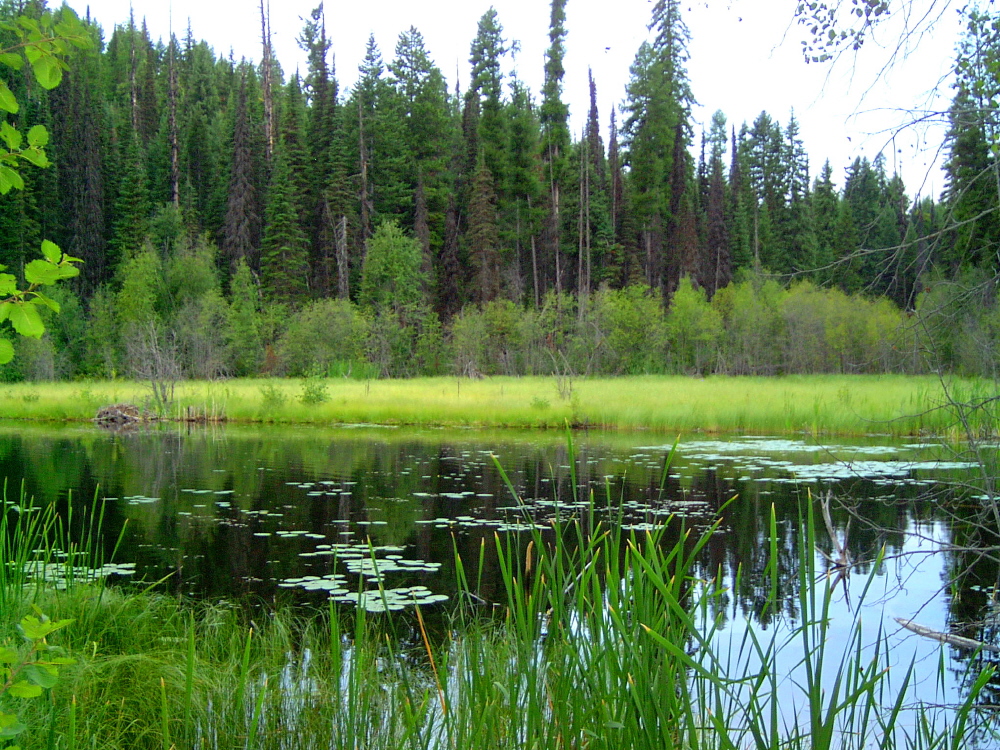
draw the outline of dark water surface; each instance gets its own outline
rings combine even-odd
[[[566,436],[558,433],[346,427],[164,427],[116,435],[88,425],[55,427],[0,423],[0,473],[7,478],[9,502],[21,483],[36,501],[88,505],[95,495],[105,499],[105,532],[109,541],[125,529],[116,561],[136,564],[135,576],[193,596],[322,602],[331,597],[351,606],[382,581],[393,604],[445,602],[456,595],[455,550],[473,572],[483,563],[477,591],[485,602],[504,600],[493,540],[500,534],[522,537],[533,524],[551,535],[552,520],[582,517],[588,525],[610,512],[635,531],[664,527],[668,543],[684,526],[702,529],[721,517],[720,529],[706,548],[701,574],[723,576],[730,590],[725,607],[727,630],[736,637],[749,626],[786,627],[797,622],[796,569],[800,557],[799,518],[808,501],[831,494],[835,532],[842,541],[849,515],[854,514],[846,545],[857,564],[831,615],[851,620],[866,584],[863,618],[873,641],[880,629],[892,633],[893,659],[904,665],[914,659],[935,674],[942,647],[937,643],[900,630],[894,618],[911,619],[933,629],[998,644],[998,566],[988,558],[956,548],[937,553],[941,545],[965,545],[971,537],[978,490],[954,489],[976,474],[940,446],[915,441],[683,436],[661,491],[664,462],[673,441],[655,433],[575,433],[572,462]],[[766,613],[770,508],[777,518],[782,618]],[[963,689],[970,652],[946,646],[948,692]],[[495,454],[522,498],[512,496],[493,460]],[[818,547],[833,554],[835,544],[821,528]],[[384,606],[380,596],[361,601],[372,610]],[[983,698],[992,704],[999,693],[987,691]],[[886,560],[872,569],[881,549]]]

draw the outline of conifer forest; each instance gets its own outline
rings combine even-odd
[[[2,380],[146,377],[153,371],[182,379],[277,375],[408,377],[424,375],[902,373],[940,371],[992,376],[1000,359],[1000,313],[995,282],[1000,232],[997,160],[1000,18],[971,12],[956,58],[942,194],[917,200],[882,157],[811,165],[793,113],[761,113],[751,122],[732,122],[719,110],[705,130],[690,115],[697,96],[687,75],[689,33],[678,0],[653,3],[647,40],[636,52],[620,108],[600,112],[594,77],[584,129],[572,133],[563,93],[566,0],[552,0],[543,87],[533,92],[511,70],[502,17],[492,8],[481,17],[460,84],[446,79],[417,28],[403,29],[393,50],[380,50],[372,37],[358,66],[357,84],[340,86],[322,2],[303,22],[298,42],[309,57],[307,69],[291,74],[272,53],[267,12],[261,8],[261,59],[222,57],[190,33],[154,41],[139,16],[110,30],[93,17],[84,20],[95,44],[72,52],[62,84],[48,91],[17,68],[0,68],[0,75],[22,106],[10,119],[20,129],[39,123],[48,128],[50,167],[24,169],[24,188],[0,196],[0,262],[18,274],[48,239],[82,262],[79,276],[52,290],[62,313],[48,316],[42,339],[15,337],[16,357],[0,369]],[[0,0],[0,22],[44,11],[44,0]]]

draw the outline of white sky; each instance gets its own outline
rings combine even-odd
[[[692,37],[689,71],[698,107],[694,117],[707,129],[712,113],[720,108],[737,128],[764,110],[784,125],[794,107],[815,176],[829,157],[837,184],[842,184],[843,169],[859,154],[871,158],[884,149],[890,167],[904,176],[909,193],[937,196],[944,182],[933,166],[944,128],[908,128],[895,137],[897,127],[911,118],[904,111],[928,108],[946,111],[952,91],[943,80],[951,64],[958,33],[957,13],[946,7],[950,0],[912,0],[915,8],[927,7],[942,19],[919,42],[918,51],[899,60],[885,75],[879,75],[892,49],[879,44],[899,39],[899,27],[883,29],[860,53],[831,66],[803,63],[798,28],[791,23],[796,0],[692,0],[683,8]],[[369,33],[374,33],[386,63],[392,59],[398,34],[413,24],[424,36],[429,52],[454,88],[456,68],[464,89],[469,77],[468,52],[480,17],[490,6],[489,0],[372,0],[348,3],[326,0],[326,16],[342,92],[354,82]],[[580,132],[588,106],[587,65],[593,67],[605,140],[610,109],[622,102],[630,64],[640,43],[646,38],[652,0],[568,0],[564,98],[570,104],[573,132]],[[113,25],[127,22],[131,3],[138,23],[145,18],[153,39],[166,38],[171,24],[180,38],[190,22],[195,38],[206,40],[218,53],[260,59],[260,24],[257,0],[68,0],[82,16],[88,7],[109,38]],[[515,66],[537,96],[541,89],[550,7],[546,0],[493,0],[507,39],[521,43]],[[271,0],[271,26],[277,56],[287,75],[306,62],[296,42],[303,20],[320,0]],[[936,87],[943,96],[927,99]]]

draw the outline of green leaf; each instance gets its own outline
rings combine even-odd
[[[75,621],[72,619],[61,619],[56,621],[52,621],[43,614],[39,616],[27,615],[20,620],[18,628],[24,637],[32,641],[40,641],[53,632],[66,627]],[[28,307],[25,305],[18,305],[17,307]],[[11,313],[11,319],[13,319],[15,313]]]
[[[8,647],[0,647],[0,664],[13,664],[19,661],[20,657],[18,653],[15,649]],[[0,339],[0,342],[10,344],[6,340]]]
[[[20,55],[13,53],[0,53],[0,64],[6,65],[6,66],[18,71],[22,69],[24,64],[24,59]]]
[[[49,140],[49,135],[47,129],[42,125],[35,125],[30,128],[27,134],[28,145],[32,147],[42,148],[48,144]]]
[[[41,244],[41,251],[46,260],[52,263],[59,263],[62,257],[62,252],[60,247],[54,242],[47,240],[43,240]]]
[[[23,189],[25,184],[19,173],[13,169],[4,165],[0,165],[0,193],[5,194],[12,188]]]
[[[35,32],[36,34],[40,34],[40,28],[37,20],[26,15],[21,15],[16,20],[19,25],[29,32]]]
[[[0,712],[0,739],[9,739],[23,732],[27,727],[19,722],[18,717],[14,714],[4,712]]]
[[[49,285],[54,284],[63,277],[62,273],[62,268],[54,263],[47,260],[37,259],[28,263],[25,268],[25,279],[31,284]]]
[[[32,68],[36,78],[41,86],[47,89],[52,89],[59,85],[62,79],[63,71],[58,59],[50,54],[43,54],[32,62]]]
[[[30,148],[20,152],[21,157],[35,166],[43,169],[51,165],[44,151],[38,148]]]
[[[6,83],[0,79],[0,109],[13,114],[19,112],[19,105],[15,96]]]
[[[0,339],[0,364],[6,364],[13,360],[14,356],[14,348],[11,342],[5,339]]]
[[[17,279],[13,274],[0,273],[0,296],[9,296],[15,294],[17,291]]]
[[[27,680],[33,684],[42,688],[49,689],[55,686],[58,682],[58,670],[55,666],[36,663],[26,665],[23,672]]]
[[[61,307],[58,302],[42,294],[35,292],[35,296],[31,301],[32,304],[43,305],[51,309],[56,313],[61,312]]]
[[[45,326],[35,305],[20,303],[13,305],[9,315],[9,319],[15,331],[22,336],[36,338],[41,338],[45,330]],[[22,630],[26,637],[32,640],[45,636],[48,631],[39,636],[29,634],[26,630]]]
[[[43,691],[42,687],[31,683],[25,680],[21,680],[9,687],[6,693],[16,698],[29,699],[39,697]]]
[[[31,699],[39,697],[43,692],[43,688],[39,685],[33,683],[26,679],[20,679],[8,687],[5,693],[12,697],[22,699]]]
[[[44,639],[50,633],[49,623],[48,619],[43,616],[41,618],[31,615],[26,615],[21,620],[18,625],[19,630],[25,638],[32,641],[36,641]],[[14,316],[14,310],[9,314],[12,320]],[[14,305],[15,310],[24,305]]]
[[[22,141],[22,134],[8,122],[4,121],[0,126],[0,137],[7,145],[10,150],[20,150]]]

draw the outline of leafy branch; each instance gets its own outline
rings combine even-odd
[[[27,700],[41,697],[45,690],[53,688],[58,682],[60,667],[75,664],[74,660],[63,655],[63,649],[51,645],[46,641],[48,636],[72,623],[71,619],[51,620],[35,607],[36,615],[26,615],[17,626],[25,644],[20,649],[10,645],[0,645],[0,722],[0,741],[10,741],[27,729],[15,712],[7,710],[7,698]],[[19,750],[15,745],[6,750]]]
[[[0,64],[19,71],[29,64],[36,81],[45,89],[52,89],[59,85],[68,66],[64,58],[72,48],[87,49],[94,43],[85,26],[70,8],[64,7],[56,14],[46,12],[38,19],[23,15],[12,22],[0,23],[0,29],[12,33],[17,41],[8,47],[0,49]],[[5,121],[0,126],[0,194],[7,194],[12,188],[24,189],[24,182],[18,167],[24,162],[43,168],[50,164],[44,150],[49,138],[46,127],[34,124],[25,135],[9,122]],[[6,82],[0,78],[0,111],[16,115],[21,108],[17,98]]]
[[[14,275],[1,272],[7,269],[0,263],[0,324],[8,320],[18,334],[31,338],[41,338],[46,329],[40,313],[40,307],[47,307],[56,313],[60,313],[60,304],[40,291],[40,287],[53,285],[59,281],[79,275],[79,269],[75,264],[82,262],[79,258],[68,256],[53,242],[44,240],[41,247],[43,258],[33,260],[25,266],[25,279],[29,286],[23,290],[18,287],[18,280]],[[0,364],[10,362],[14,355],[14,349],[10,340],[0,339]]]
[[[47,90],[59,85],[68,66],[64,58],[73,48],[86,49],[94,45],[86,27],[71,9],[65,6],[55,13],[44,11],[38,19],[23,15],[12,22],[0,22],[0,31],[10,32],[16,42],[0,50],[0,64],[17,71],[23,70],[27,62],[36,81]],[[80,259],[65,255],[56,244],[46,240],[41,245],[42,258],[31,261],[24,269],[27,288],[20,289],[17,278],[0,265],[0,324],[8,320],[16,333],[27,337],[40,338],[46,329],[39,310],[43,306],[59,313],[59,304],[39,289],[78,275]],[[43,125],[35,124],[25,134],[5,118],[0,124],[0,194],[6,194],[13,189],[24,190],[25,184],[19,169],[25,163],[42,169],[50,165],[45,149],[50,135]],[[15,115],[20,111],[20,104],[7,82],[0,78],[0,111]],[[0,339],[0,364],[9,362],[14,357],[14,348],[10,340]]]
[[[825,62],[831,60],[839,52],[846,49],[857,51],[862,46],[869,31],[878,23],[888,17],[890,12],[889,3],[885,0],[850,0],[849,6],[846,0],[808,0],[799,3],[796,8],[795,15],[798,24],[806,28],[806,38],[801,43],[805,62]]]

